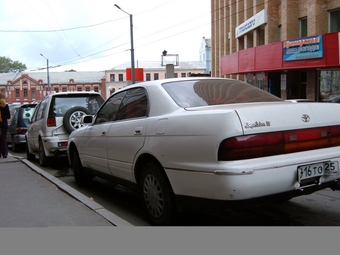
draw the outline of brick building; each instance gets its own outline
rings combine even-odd
[[[48,88],[52,91],[60,92],[65,91],[95,91],[100,93],[106,99],[106,85],[105,72],[49,72],[50,84],[48,84],[46,72],[26,72],[24,73],[0,73],[0,91],[6,95],[7,101],[9,104],[16,103],[20,104],[29,103],[43,99],[48,94]]]
[[[308,0],[304,1],[292,0],[211,0],[212,24],[212,76],[219,77],[230,77],[240,79],[270,92],[284,99],[306,98],[318,101],[325,101],[340,102],[340,55],[339,51],[340,37],[340,0]]]

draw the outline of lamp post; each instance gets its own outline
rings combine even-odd
[[[131,70],[132,84],[135,84],[135,73],[134,58],[134,54],[133,37],[133,24],[132,20],[133,18],[132,14],[130,14],[123,10],[116,4],[114,4],[115,8],[116,6],[117,8],[130,16],[130,33],[131,49],[130,48],[131,54]]]
[[[50,84],[49,69],[49,61],[44,55],[40,53],[40,55],[46,59],[47,61],[47,74],[48,88],[48,92],[50,92]]]

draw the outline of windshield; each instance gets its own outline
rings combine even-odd
[[[210,79],[208,80],[195,80],[163,83],[164,88],[178,105],[183,108],[190,107],[195,107],[212,105],[229,104],[241,103],[262,102],[281,101],[283,100],[263,90],[257,88],[242,81],[229,79],[219,80]]]

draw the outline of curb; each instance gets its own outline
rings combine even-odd
[[[31,169],[48,180],[53,183],[68,194],[88,207],[103,217],[115,226],[135,226],[109,211],[99,204],[63,182],[38,167],[26,159],[18,157],[11,155],[12,157],[17,159],[26,165]]]

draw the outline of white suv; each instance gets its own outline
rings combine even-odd
[[[82,126],[81,122],[81,117],[84,115],[94,115],[103,103],[105,101],[98,92],[59,92],[57,93],[52,93],[45,97],[36,107],[26,134],[26,151],[28,160],[34,160],[36,155],[39,157],[39,162],[41,166],[47,165],[50,157],[56,157],[67,156],[68,135],[74,130]]]

